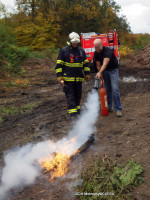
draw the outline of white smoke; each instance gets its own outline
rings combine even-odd
[[[74,125],[72,130],[71,130],[69,134],[72,138],[72,136],[77,136],[76,149],[78,149],[87,139],[95,130],[95,123],[97,120],[99,112],[100,106],[98,93],[97,91],[93,89],[91,93],[88,94],[87,101],[84,105],[84,110],[80,117],[79,118]]]
[[[94,90],[88,94],[87,102],[84,104],[83,111],[81,115],[77,120],[74,125],[72,129],[69,133],[67,137],[60,140],[56,142],[44,141],[37,144],[28,144],[20,148],[19,147],[5,154],[4,159],[5,166],[2,171],[0,190],[0,199],[5,199],[7,193],[11,190],[19,190],[28,185],[34,184],[36,178],[40,175],[42,170],[40,167],[38,160],[40,159],[44,159],[51,156],[52,158],[54,152],[65,153],[63,154],[71,155],[82,145],[95,130],[95,123],[98,117],[99,109],[99,100],[98,91]],[[70,138],[74,138],[72,137],[76,137],[76,141],[73,143],[70,142]]]

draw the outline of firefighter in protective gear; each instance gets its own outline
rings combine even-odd
[[[58,82],[60,83],[64,82],[63,90],[65,94],[67,102],[68,112],[69,113],[71,117],[76,115],[80,113],[80,103],[82,92],[82,83],[84,80],[89,81],[90,77],[90,69],[88,64],[89,62],[86,57],[85,51],[79,46],[78,45],[80,41],[80,38],[78,34],[74,32],[73,32],[69,34],[69,40],[70,44],[61,49],[58,56],[57,61],[56,67],[55,68]]]

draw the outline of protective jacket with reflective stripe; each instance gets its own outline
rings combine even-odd
[[[79,82],[77,81],[83,82],[84,80],[84,75],[90,74],[90,69],[88,65],[89,62],[86,57],[85,51],[80,47],[73,48],[72,46],[68,45],[60,50],[57,60],[57,64],[55,68],[57,76],[58,77],[63,76],[65,81],[74,81]]]

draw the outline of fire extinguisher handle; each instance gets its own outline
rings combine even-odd
[[[61,84],[64,86],[65,85],[63,80],[61,80]]]
[[[101,86],[104,86],[104,80],[101,76],[100,78],[100,82]]]

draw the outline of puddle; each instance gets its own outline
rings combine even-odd
[[[121,79],[119,79],[119,81],[124,82],[130,83],[137,82],[142,82],[149,81],[149,79],[143,78],[144,79],[138,78],[136,78],[132,76],[128,77],[124,77]]]

